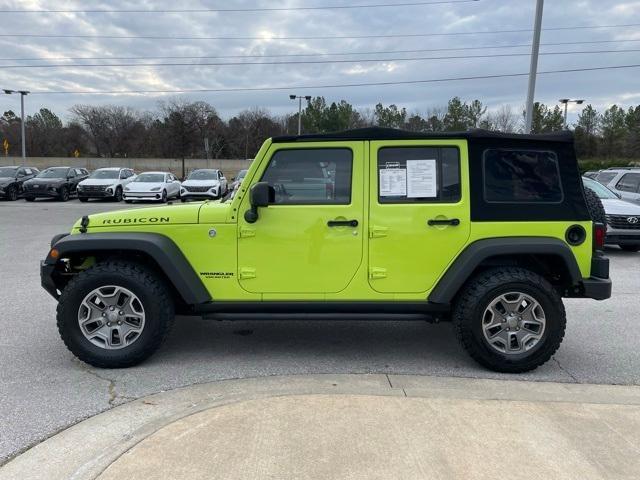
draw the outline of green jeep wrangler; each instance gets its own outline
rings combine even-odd
[[[571,134],[511,135],[481,131],[423,134],[390,129],[370,128],[331,134],[278,137],[265,141],[237,192],[218,201],[116,211],[82,217],[68,234],[56,235],[41,268],[42,286],[58,300],[57,324],[64,343],[79,359],[98,367],[128,367],[150,357],[168,334],[175,314],[205,316],[216,312],[421,313],[434,320],[451,320],[460,343],[475,360],[486,367],[500,372],[525,372],[547,362],[563,340],[566,320],[562,297],[605,299],[611,296],[608,259],[603,256],[604,225],[592,222],[588,194],[583,190]]]

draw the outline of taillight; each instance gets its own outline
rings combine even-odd
[[[605,242],[606,228],[604,224],[600,223],[594,223],[593,232],[593,246],[594,250],[603,250],[604,248]]]

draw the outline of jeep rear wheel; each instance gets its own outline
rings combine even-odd
[[[58,303],[57,316],[58,330],[68,349],[81,360],[94,366],[104,368],[121,368],[136,365],[152,355],[159,347],[168,334],[174,318],[174,307],[169,293],[163,281],[155,274],[141,265],[119,261],[113,261],[95,265],[72,279],[63,291]]]
[[[544,278],[526,269],[511,267],[490,269],[478,275],[464,287],[454,307],[453,320],[458,340],[472,358],[482,365],[494,371],[509,373],[518,373],[532,370],[548,361],[557,350],[564,336],[566,321],[565,311],[559,294]]]

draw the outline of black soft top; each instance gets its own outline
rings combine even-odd
[[[479,129],[475,129],[463,132],[415,132],[390,128],[370,127],[330,133],[280,136],[272,138],[273,143],[319,141],[364,140],[400,140],[447,139],[457,139],[480,140],[484,139],[501,140],[513,140],[545,142],[573,143],[573,133],[569,131],[552,132],[543,134],[524,134],[502,133]]]

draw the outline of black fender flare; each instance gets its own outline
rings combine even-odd
[[[485,260],[491,257],[510,255],[517,255],[540,254],[557,256],[563,263],[569,273],[573,285],[577,285],[583,279],[574,254],[566,243],[556,238],[544,237],[501,237],[489,239],[479,240],[467,246],[450,266],[429,295],[428,300],[434,303],[450,303],[463,285],[469,278],[477,267]]]
[[[94,233],[67,235],[55,240],[55,248],[59,253],[57,258],[64,258],[76,253],[112,252],[119,251],[141,253],[152,258],[185,302],[189,305],[194,305],[211,301],[211,297],[198,275],[176,244],[169,238],[161,234],[145,232],[136,233],[132,232],[112,232],[110,233]],[[57,260],[48,255],[43,264],[47,265],[55,265]]]

